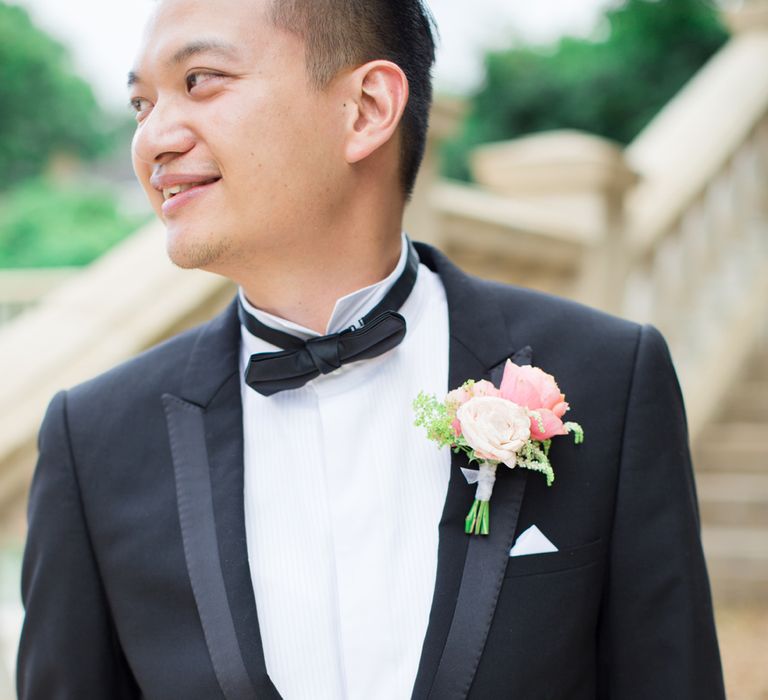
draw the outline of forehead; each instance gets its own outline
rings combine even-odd
[[[158,0],[143,33],[136,62],[137,68],[147,64],[153,66],[171,62],[184,47],[203,44],[237,47],[238,52],[246,56],[258,47],[263,51],[275,39],[278,32],[268,18],[268,10],[271,0]]]

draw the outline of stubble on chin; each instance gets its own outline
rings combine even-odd
[[[228,239],[214,241],[208,240],[196,241],[184,236],[174,236],[169,234],[166,243],[166,251],[171,263],[182,269],[202,269],[214,271],[226,260],[229,254],[230,246]]]

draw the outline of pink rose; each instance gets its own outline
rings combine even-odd
[[[474,397],[485,396],[499,396],[501,392],[492,383],[486,380],[480,380],[451,391],[446,395],[446,403],[451,407],[456,409]]]
[[[467,386],[463,386],[448,393],[446,397],[446,403],[453,414],[457,411],[459,407],[474,397],[489,396],[499,396],[500,392],[492,383],[486,380],[480,380]],[[455,434],[458,436],[462,435],[460,421],[454,417],[451,424]]]
[[[502,462],[511,468],[515,466],[517,453],[529,439],[531,434],[530,428],[531,422],[528,412],[524,407],[496,396],[476,396],[465,402],[458,408],[456,417],[464,437],[479,459]]]
[[[473,397],[480,397],[485,396],[500,397],[500,390],[495,387],[490,381],[485,380],[481,380],[474,383],[470,388],[471,393]]]
[[[519,366],[507,360],[500,388],[500,396],[527,408],[536,414],[531,416],[530,424],[531,436],[534,440],[545,440],[557,435],[568,434],[561,419],[569,407],[553,376],[536,367],[528,366]]]

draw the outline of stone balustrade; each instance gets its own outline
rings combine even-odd
[[[686,395],[694,439],[716,410],[718,403],[760,338],[760,322],[768,313],[768,71],[768,23],[752,23],[747,31],[737,34],[694,78],[627,149],[625,158],[642,179],[627,193],[625,215],[629,270],[623,304],[627,316],[654,323],[666,334],[676,359]],[[768,7],[764,2],[745,3],[741,11],[749,14]],[[745,17],[733,11],[731,18]]]

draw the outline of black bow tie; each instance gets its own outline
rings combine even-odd
[[[406,321],[397,311],[407,299],[415,284],[419,263],[418,254],[408,240],[408,258],[403,272],[381,301],[359,321],[359,327],[351,327],[337,333],[303,340],[263,324],[245,310],[241,302],[238,306],[238,314],[241,322],[251,334],[285,350],[252,354],[246,370],[245,381],[253,389],[267,397],[284,390],[298,388],[321,374],[327,374],[340,368],[343,363],[373,358],[395,348],[406,334]]]

